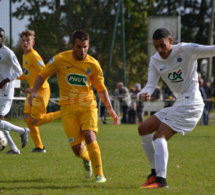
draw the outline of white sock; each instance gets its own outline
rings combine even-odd
[[[20,127],[19,127],[8,122],[4,120],[1,120],[0,123],[0,129],[6,130],[10,131],[11,130],[16,132],[20,134],[21,135],[25,132],[24,128]]]
[[[168,157],[169,156],[168,152],[167,141],[163,138],[159,138],[154,141],[155,151],[155,162],[156,172],[156,176],[159,177],[166,178],[167,169]]]
[[[9,131],[7,131],[3,130],[4,133],[6,138],[7,138],[8,144],[11,150],[15,151],[19,151],[19,150],[13,141],[10,135]]]
[[[153,140],[153,134],[146,134],[148,135],[144,135],[140,136],[142,141],[142,145],[148,159],[151,164],[151,168],[154,169],[155,169],[155,150]]]

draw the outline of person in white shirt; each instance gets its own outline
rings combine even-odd
[[[21,144],[23,148],[24,148],[28,141],[28,139],[29,129],[16,126],[4,120],[4,116],[7,115],[11,108],[12,103],[14,94],[14,83],[13,81],[17,78],[22,75],[22,70],[20,65],[13,51],[11,50],[3,44],[4,42],[5,36],[5,32],[1,27],[0,30],[0,130],[4,130],[3,131],[8,141],[8,145],[10,146],[10,150],[6,153],[9,154],[20,154],[20,151],[15,144],[12,139],[9,133],[10,130],[14,131],[20,134],[21,138]]]
[[[147,181],[141,187],[146,189],[168,187],[166,181],[168,154],[167,141],[177,133],[184,135],[192,131],[201,117],[203,112],[204,104],[199,88],[197,69],[197,59],[215,56],[215,46],[207,46],[190,43],[180,43],[176,45],[172,45],[173,39],[167,29],[162,28],[156,30],[153,34],[153,43],[157,53],[151,57],[148,72],[148,80],[146,85],[138,95],[138,99],[142,101],[146,101],[150,100],[150,97],[157,85],[160,78],[160,76],[173,93],[176,98],[176,102],[170,107],[165,108],[159,111],[139,125],[138,129],[142,142],[142,146],[151,165],[151,173],[149,176]]]

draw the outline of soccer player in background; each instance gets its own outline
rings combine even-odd
[[[118,118],[111,105],[107,89],[104,84],[104,80],[101,68],[99,62],[89,55],[87,54],[89,47],[89,36],[87,32],[83,31],[74,31],[72,37],[72,50],[67,51],[60,53],[52,58],[46,66],[44,70],[39,74],[34,84],[31,95],[29,99],[30,105],[36,96],[37,97],[38,90],[43,84],[45,80],[56,72],[57,72],[58,83],[60,90],[60,98],[59,102],[61,113],[61,117],[66,135],[75,155],[83,160],[83,164],[86,178],[90,178],[92,175],[91,161],[96,178],[96,183],[104,183],[106,180],[103,171],[100,149],[96,139],[96,133],[98,133],[98,124],[97,107],[94,94],[91,83],[92,82],[101,98],[108,110],[110,115],[114,120],[114,124],[117,125]],[[85,141],[87,145],[87,149],[85,145]]]
[[[8,146],[9,144],[10,150],[6,153],[9,154],[20,154],[20,151],[15,144],[12,139],[9,132],[11,130],[16,132],[20,134],[22,147],[23,147],[27,144],[28,140],[29,129],[16,126],[4,120],[4,116],[7,115],[11,108],[14,94],[14,83],[13,81],[22,74],[22,70],[20,65],[14,53],[14,52],[4,45],[5,36],[5,32],[4,29],[0,28],[0,128],[4,133],[8,141]]]
[[[24,118],[26,123],[30,130],[30,134],[33,141],[36,147],[31,152],[40,152],[44,153],[46,152],[45,148],[42,143],[40,135],[38,126],[43,124],[48,123],[60,118],[60,111],[50,113],[46,114],[46,108],[48,104],[50,96],[50,89],[49,84],[46,79],[44,83],[38,91],[38,97],[34,99],[32,106],[28,104],[28,99],[31,93],[35,80],[37,76],[45,67],[45,65],[41,57],[33,48],[35,43],[34,38],[35,38],[35,34],[33,30],[27,30],[22,32],[20,36],[21,40],[21,44],[24,52],[23,57],[23,75],[19,79],[27,80],[29,87],[25,91],[28,95],[25,101],[24,114]]]
[[[192,131],[201,117],[203,111],[204,105],[199,88],[197,70],[197,59],[215,56],[215,46],[207,46],[190,43],[180,43],[176,45],[172,45],[173,39],[167,29],[163,28],[156,30],[153,34],[153,43],[157,53],[151,57],[148,72],[148,80],[146,85],[138,95],[140,101],[146,101],[150,100],[150,97],[157,85],[160,78],[161,77],[173,93],[176,98],[176,102],[170,107],[165,108],[159,111],[139,125],[138,131],[142,141],[142,146],[151,165],[151,172],[146,183],[142,184],[142,188],[147,188],[145,189],[168,187],[166,180],[167,173],[168,153],[167,141],[177,133],[184,135]]]

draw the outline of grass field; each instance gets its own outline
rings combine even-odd
[[[81,160],[75,157],[70,148],[63,130],[61,121],[57,121],[52,123],[41,126],[40,130],[43,142],[46,147],[47,154],[39,153],[35,154],[30,152],[34,146],[31,137],[27,146],[21,150],[21,155],[5,155],[9,149],[8,147],[0,153],[0,163],[1,167],[0,180],[0,194],[9,195],[64,195],[75,194],[80,195],[85,194],[89,195],[94,194],[98,195],[102,194],[119,195],[153,194],[178,195],[200,194],[211,195],[215,194],[215,130],[214,126],[197,126],[193,132],[185,136],[177,135],[168,142],[169,152],[169,158],[167,178],[169,189],[143,190],[138,187],[145,181],[147,176],[150,172],[150,167],[143,151],[137,131],[137,125],[121,125],[117,126],[100,124],[99,129],[98,140],[101,150],[105,175],[108,181],[104,184],[96,185],[94,176],[88,180],[83,177]],[[12,132],[11,134],[20,149],[20,138],[17,134]],[[20,126],[26,126],[22,120],[12,120],[11,122]]]

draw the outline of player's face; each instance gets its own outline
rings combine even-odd
[[[5,37],[4,31],[0,31],[0,49],[2,47]]]
[[[166,59],[168,57],[172,50],[172,44],[173,40],[172,37],[167,37],[169,38],[162,38],[157,40],[153,40],[153,43],[156,50],[159,54],[162,57],[160,58]]]
[[[72,54],[75,59],[79,61],[84,60],[86,58],[89,47],[89,42],[88,40],[84,40],[84,41],[79,39],[75,39],[75,44],[72,44],[73,53]]]
[[[24,53],[26,54],[32,50],[33,48],[33,46],[35,42],[33,37],[31,36],[24,36],[21,38],[21,42]]]

